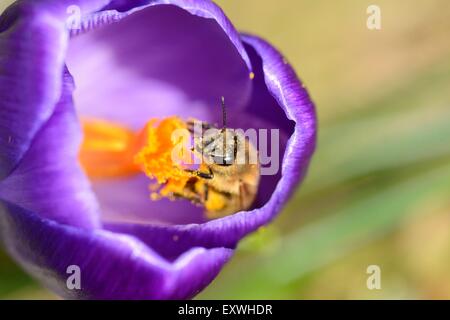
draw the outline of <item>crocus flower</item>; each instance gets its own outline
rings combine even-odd
[[[281,209],[305,173],[315,146],[316,121],[314,107],[306,90],[285,58],[267,42],[256,36],[238,33],[219,7],[209,1],[191,0],[121,0],[23,0],[11,5],[0,18],[0,235],[5,249],[25,270],[59,295],[66,298],[125,299],[182,299],[192,297],[211,282],[231,256],[236,245],[241,238],[271,221]],[[142,127],[149,118],[176,115],[184,118],[193,117],[214,123],[220,122],[220,114],[215,107],[220,96],[227,97],[229,127],[280,129],[281,167],[278,174],[262,176],[254,209],[206,221],[200,209],[184,201],[149,201],[148,180],[144,175],[101,181],[90,180],[81,168],[78,159],[82,135],[79,118],[95,117],[117,122],[132,128]],[[81,289],[66,286],[72,265],[80,268]],[[67,24],[69,8],[78,9],[81,21],[78,27]]]

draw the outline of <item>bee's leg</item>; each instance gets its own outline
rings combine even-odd
[[[209,188],[208,184],[205,183],[204,186],[204,190],[203,199],[206,204],[206,201],[208,201],[209,192]]]
[[[245,191],[244,189],[244,185],[241,179],[239,179],[239,206],[240,210],[243,210],[245,206],[244,205],[244,195]]]
[[[203,172],[199,170],[195,170],[185,169],[186,172],[194,173],[197,176],[204,179],[209,179],[207,180],[214,178],[214,174],[210,167],[209,169],[208,167],[209,171],[210,172]]]
[[[203,203],[202,202],[201,198],[198,194],[191,190],[187,189],[183,189],[182,191],[173,193],[173,196],[177,198],[181,198],[189,200],[194,203],[199,204]]]
[[[199,178],[208,179],[213,179],[214,177],[214,175],[210,168],[208,173],[207,173],[199,171],[196,171],[197,176],[201,177]]]
[[[177,198],[187,199],[188,200],[195,204],[197,204],[201,205],[202,203],[201,198],[197,196],[192,194],[180,193],[173,193],[173,196]]]

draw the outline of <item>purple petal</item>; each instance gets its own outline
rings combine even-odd
[[[220,118],[220,97],[224,95],[231,110],[243,109],[249,99],[252,84],[249,78],[248,57],[236,32],[218,7],[208,1],[165,1],[181,6],[169,5],[158,5],[163,2],[156,1],[145,7],[121,14],[114,11],[106,11],[93,16],[83,22],[83,28],[70,42],[67,60],[69,70],[74,77],[77,88],[74,97],[79,114],[119,121],[135,128],[141,128],[149,118],[167,116],[176,114],[183,117],[195,117],[216,123]]]
[[[32,144],[14,170],[8,177],[0,183],[0,198],[37,213],[43,217],[64,223],[87,228],[98,227],[100,223],[100,217],[97,202],[90,189],[88,180],[80,168],[77,160],[81,138],[79,124],[73,108],[71,96],[72,90],[71,79],[67,74],[61,100],[56,105],[54,113],[37,134]]]
[[[194,248],[186,252],[173,262],[165,260],[156,253],[133,238],[125,235],[115,234],[103,230],[89,231],[60,224],[56,222],[41,218],[19,207],[0,201],[0,232],[1,238],[8,252],[31,274],[62,297],[69,298],[112,299],[182,299],[191,298],[212,281],[222,267],[232,255],[232,250],[223,248],[210,249]],[[79,266],[81,273],[81,290],[69,290],[66,283],[68,277],[67,268],[74,265]]]
[[[0,97],[0,178],[7,176],[28,149],[35,134],[50,116],[61,92],[61,73],[62,75],[65,42],[61,37],[61,30],[57,25],[47,23],[47,16],[27,14],[20,19],[16,19],[16,7],[12,7],[2,18],[0,38]]]
[[[92,181],[92,188],[101,207],[102,217],[102,221],[107,223],[114,222],[126,222],[142,224],[147,224],[149,223],[162,225],[173,224],[185,224],[195,222],[199,223],[206,221],[201,207],[192,205],[189,201],[185,200],[172,201],[168,199],[162,199],[158,201],[151,201],[149,197],[149,191],[148,187],[150,182],[149,178],[143,174],[140,174],[135,176],[104,180]]]
[[[251,62],[244,47],[239,34],[229,19],[227,18],[222,9],[210,0],[146,0],[131,0],[126,1],[120,0],[118,1],[111,1],[110,5],[104,9],[114,9],[123,11],[142,6],[146,4],[155,5],[159,5],[164,4],[177,6],[193,15],[208,19],[213,19],[218,24],[234,46],[250,71],[252,70]]]
[[[3,13],[0,19],[0,94],[1,98],[0,103],[0,179],[6,177],[17,164],[28,149],[34,136],[48,119],[60,97],[62,85],[61,76],[64,66],[65,53],[68,41],[65,23],[67,6],[78,5],[82,11],[87,13],[99,9],[107,4],[106,0],[71,0],[25,1],[15,2]]]
[[[260,208],[200,224],[178,225],[168,226],[132,224],[107,224],[107,229],[135,235],[146,243],[159,248],[159,252],[168,257],[174,256],[193,246],[216,247],[220,246],[233,248],[242,237],[268,223],[281,209],[304,176],[315,148],[316,136],[316,117],[314,107],[305,88],[298,79],[293,69],[276,49],[262,39],[252,36],[242,36],[245,42],[255,70],[255,79],[264,78],[265,86],[255,85],[255,91],[247,111],[254,116],[260,114],[264,117],[273,119],[277,125],[283,125],[284,131],[289,132],[289,119],[295,122],[294,131],[290,137],[285,148],[283,160],[281,177],[278,182],[272,181],[276,187]],[[264,193],[271,188],[270,183],[262,186]],[[267,100],[268,94],[273,98]],[[285,116],[284,121],[279,115]],[[265,98],[261,100],[260,95]]]

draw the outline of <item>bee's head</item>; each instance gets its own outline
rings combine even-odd
[[[197,152],[201,153],[208,163],[224,167],[233,165],[235,162],[238,148],[238,144],[240,140],[240,136],[236,134],[235,130],[226,127],[226,110],[224,96],[221,99],[222,104],[223,124],[222,129],[211,127],[203,133],[201,140],[197,142],[195,148]]]
[[[237,149],[238,137],[232,129],[218,129],[214,128],[207,131],[200,143],[196,147],[197,151],[203,154],[203,155],[209,163],[214,164],[220,166],[229,166],[235,163]]]

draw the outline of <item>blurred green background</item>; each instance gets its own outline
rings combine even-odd
[[[316,104],[319,118],[319,135],[318,146],[307,179],[275,222],[244,240],[232,260],[218,277],[198,298],[203,299],[351,299],[418,299],[450,299],[450,120],[450,2],[446,0],[327,0],[281,0],[276,5],[273,1],[251,0],[238,1],[222,0],[218,2],[239,30],[257,34],[267,38],[285,54],[307,86]],[[43,289],[19,269],[4,253],[0,252],[0,298],[54,298],[52,294]],[[380,5],[382,16],[382,30],[369,31],[366,26],[366,8],[372,4]],[[378,265],[381,269],[381,290],[367,290],[368,265]],[[2,9],[10,1],[0,1]]]

